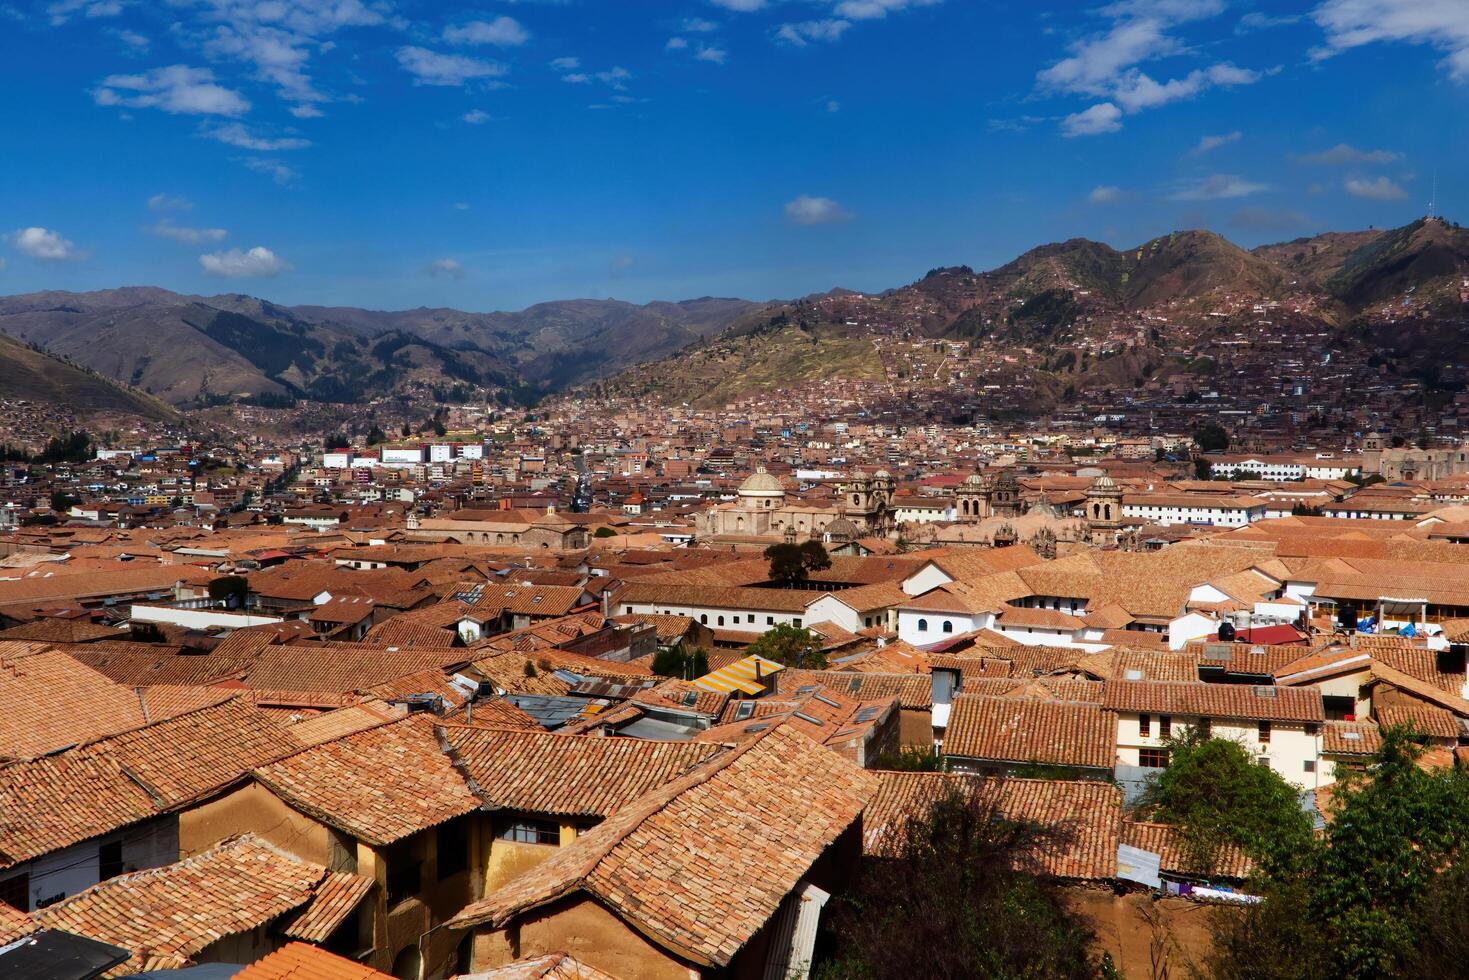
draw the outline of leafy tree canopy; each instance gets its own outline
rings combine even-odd
[[[779,624],[766,632],[746,649],[746,654],[759,656],[794,668],[823,669],[827,666],[826,655],[818,648],[815,636],[807,629],[786,624]]]

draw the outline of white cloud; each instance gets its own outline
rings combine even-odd
[[[149,209],[155,212],[176,211],[185,211],[192,210],[193,204],[183,197],[160,193],[154,195],[148,199],[147,205]]]
[[[725,49],[712,45],[710,46],[701,46],[694,56],[695,59],[721,65],[725,63],[727,58],[727,53]]]
[[[1066,116],[1062,121],[1062,133],[1068,137],[1095,135],[1113,132],[1121,129],[1121,110],[1109,101],[1094,105],[1083,111]]]
[[[828,113],[838,113],[841,109],[841,104],[838,100],[830,99],[825,102],[825,108]]]
[[[151,47],[151,39],[135,30],[123,29],[116,32],[115,36],[125,44],[132,51],[136,53],[142,53]]]
[[[455,202],[452,206],[453,209],[461,211],[465,211],[470,209],[471,205],[466,202]]]
[[[274,182],[283,186],[293,184],[299,177],[299,173],[291,167],[273,159],[259,158],[247,158],[242,161],[248,169],[271,177]]]
[[[1373,180],[1354,178],[1345,181],[1345,188],[1350,195],[1360,198],[1377,201],[1401,200],[1407,196],[1406,191],[1397,183],[1385,176],[1381,176]]]
[[[478,109],[473,109],[463,114],[461,118],[463,122],[473,125],[480,125],[490,120],[490,115],[485,111]]]
[[[736,12],[751,12],[759,10],[766,6],[766,0],[710,0],[717,6]]]
[[[1311,154],[1302,155],[1298,159],[1304,163],[1329,166],[1350,166],[1391,163],[1401,159],[1401,154],[1383,149],[1373,150],[1363,150],[1344,143],[1339,143],[1331,148]]]
[[[1201,138],[1196,146],[1190,151],[1193,156],[1201,155],[1223,146],[1239,141],[1242,137],[1242,133],[1238,130],[1226,134],[1214,135],[1206,135]]]
[[[1047,88],[1098,95],[1109,92],[1116,77],[1124,70],[1145,60],[1176,53],[1181,46],[1164,32],[1164,23],[1156,20],[1120,22],[1107,33],[1073,44],[1071,56],[1038,73],[1038,80]]]
[[[1215,16],[1225,8],[1222,0],[1121,0],[1098,11],[1114,21],[1107,29],[1070,44],[1070,54],[1036,74],[1039,87],[1047,93],[1101,97],[1107,101],[1066,117],[1062,123],[1063,135],[1073,136],[1120,130],[1121,116],[1195,97],[1209,88],[1248,85],[1259,81],[1265,73],[1223,62],[1195,69],[1182,76],[1159,81],[1139,67],[1145,63],[1188,53],[1189,49],[1169,32],[1186,21]],[[1098,108],[1109,104],[1115,112]]]
[[[549,64],[552,68],[558,71],[573,71],[579,69],[581,65],[580,59],[576,57],[560,57],[552,60]]]
[[[665,50],[683,50],[689,48],[689,43],[687,39],[679,36],[675,36],[668,39],[665,45]]]
[[[431,261],[425,268],[425,272],[432,277],[445,277],[457,280],[464,278],[465,270],[460,262],[452,258],[442,258]]]
[[[1397,42],[1430,45],[1446,53],[1444,64],[1452,77],[1460,81],[1469,81],[1469,5],[1462,0],[1324,0],[1311,15],[1326,34],[1326,44],[1311,53],[1318,60],[1352,49],[1377,42]]]
[[[242,115],[250,109],[250,102],[237,92],[214,83],[213,71],[180,65],[173,65],[131,75],[114,75],[107,77],[92,94],[99,105],[139,108],[157,108],[167,113],[236,116]]]
[[[1135,68],[1124,73],[1115,80],[1113,86],[1113,100],[1129,114],[1173,102],[1191,98],[1208,88],[1216,86],[1225,87],[1252,84],[1262,77],[1260,72],[1239,68],[1229,63],[1220,63],[1205,69],[1196,69],[1185,76],[1160,83]]]
[[[1268,185],[1250,181],[1235,175],[1216,174],[1185,182],[1168,197],[1175,201],[1203,201],[1240,198],[1268,190]]]
[[[323,111],[314,105],[306,104],[289,107],[289,113],[297,118],[319,118],[324,115]]]
[[[687,18],[683,20],[680,29],[687,33],[710,33],[718,30],[719,26],[716,22],[706,19],[696,18]]]
[[[65,238],[58,232],[40,227],[33,226],[18,230],[6,237],[15,249],[28,257],[42,261],[65,261],[83,257],[72,241]]]
[[[801,195],[786,203],[784,211],[788,219],[797,224],[807,226],[842,222],[850,220],[853,215],[831,198]]]
[[[632,77],[631,73],[626,69],[620,66],[615,66],[610,69],[594,73],[595,78],[615,88],[622,89],[624,82]]]
[[[228,278],[270,278],[290,270],[291,266],[269,249],[262,246],[257,246],[246,251],[237,249],[201,255],[199,259],[202,269],[206,274]]]
[[[189,245],[196,245],[217,243],[225,239],[229,233],[224,229],[216,228],[195,228],[175,225],[165,217],[149,228],[150,232],[156,236]]]
[[[564,82],[575,84],[584,84],[591,82],[591,76],[585,73],[578,72],[574,72],[561,76]]]
[[[310,140],[296,137],[285,137],[275,138],[263,137],[251,132],[246,126],[240,123],[232,123],[207,129],[204,133],[214,139],[232,146],[260,152],[271,152],[306,148],[312,145]]]
[[[876,19],[885,17],[889,12],[896,12],[912,7],[932,6],[941,0],[839,0],[834,11],[837,16],[854,20]]]
[[[447,42],[455,44],[488,44],[503,47],[511,47],[525,44],[531,37],[530,32],[515,19],[507,16],[499,16],[490,21],[476,20],[457,27],[447,27],[443,33],[443,39]]]
[[[850,21],[843,19],[827,19],[784,24],[776,32],[777,39],[798,47],[804,47],[810,42],[836,42],[851,25]]]
[[[59,0],[45,7],[52,26],[59,26],[66,23],[71,17],[79,13],[87,19],[111,18],[120,15],[125,5],[121,0]]]
[[[405,46],[397,50],[397,59],[402,67],[414,76],[414,83],[418,85],[461,86],[472,80],[498,78],[507,73],[506,67],[500,63],[458,55],[441,54],[416,46]]]
[[[1121,188],[1111,185],[1102,185],[1093,189],[1088,195],[1088,202],[1095,205],[1102,205],[1114,203],[1120,200],[1122,196]]]

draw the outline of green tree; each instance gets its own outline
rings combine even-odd
[[[810,572],[823,570],[831,567],[831,558],[819,541],[809,540],[800,544],[782,543],[769,546],[764,553],[769,562],[769,575],[772,580],[789,585],[804,581],[808,578]]]
[[[1297,868],[1296,862],[1311,849],[1312,821],[1300,808],[1297,790],[1270,767],[1259,766],[1241,744],[1221,738],[1205,738],[1194,728],[1168,741],[1169,763],[1152,781],[1138,806],[1155,820],[1176,825],[1182,830],[1184,858],[1201,874],[1215,867],[1225,847],[1240,847],[1251,859],[1274,872]]]
[[[652,672],[658,676],[679,678],[689,680],[703,676],[709,672],[707,652],[699,647],[686,647],[682,642],[669,647],[660,648],[654,656],[652,663]]]
[[[50,505],[52,510],[58,513],[67,513],[73,505],[81,503],[81,499],[65,491],[57,490],[50,495]]]
[[[1214,453],[1226,451],[1230,444],[1230,438],[1227,431],[1217,423],[1206,423],[1195,429],[1193,433],[1193,438],[1195,443],[1201,451],[1208,453]]]
[[[380,426],[374,423],[369,430],[366,437],[368,445],[376,445],[380,443],[385,442],[387,438],[386,434]]]
[[[824,669],[828,665],[825,653],[818,648],[815,636],[807,629],[786,624],[779,624],[763,634],[747,648],[746,655],[754,655],[795,668],[814,669]]]
[[[1382,747],[1366,775],[1349,774],[1337,787],[1332,815],[1312,878],[1315,883],[1313,907],[1333,938],[1339,976],[1364,978],[1399,973],[1413,954],[1424,923],[1424,902],[1439,872],[1464,855],[1469,838],[1469,776],[1457,768],[1426,770],[1417,764],[1422,751],[1412,730],[1400,726],[1384,731]]]
[[[943,769],[942,756],[931,746],[902,746],[896,752],[886,753],[878,757],[874,763],[874,769],[913,772],[939,772]]]
[[[1095,978],[1100,972],[1088,949],[1091,934],[1084,920],[1065,906],[1058,889],[1042,880],[1027,864],[1027,857],[1058,843],[1056,836],[1028,823],[1009,820],[1000,813],[992,794],[974,793],[943,798],[924,816],[911,818],[879,842],[876,855],[864,858],[852,886],[833,901],[833,956],[812,974],[819,980],[910,980],[914,978],[1005,978],[1009,980]]]
[[[225,602],[229,608],[239,608],[245,605],[249,592],[249,583],[244,577],[233,575],[227,575],[211,580],[208,585],[208,592],[211,599],[218,602]]]

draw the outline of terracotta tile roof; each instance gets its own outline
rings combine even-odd
[[[1165,873],[1229,878],[1242,880],[1250,874],[1253,864],[1241,849],[1233,845],[1222,845],[1209,868],[1197,868],[1185,857],[1182,834],[1179,828],[1168,824],[1129,820],[1123,820],[1121,826],[1122,843],[1144,850],[1159,854],[1161,859],[1160,869]]]
[[[0,642],[0,760],[32,757],[115,732],[136,727],[144,722],[143,706],[136,693],[46,644],[17,641]]]
[[[460,653],[438,648],[424,648],[392,651],[382,647],[334,643],[311,643],[307,644],[271,645],[263,650],[240,679],[250,689],[342,693],[369,689],[419,671],[443,668],[446,664],[462,659]]]
[[[363,694],[390,701],[421,694],[429,694],[441,697],[446,705],[451,708],[460,706],[466,700],[463,691],[452,684],[448,676],[441,669],[431,668],[396,678],[364,690]]]
[[[128,635],[115,628],[92,623],[84,619],[66,619],[44,618],[0,631],[0,641],[24,641],[79,643],[122,638]]]
[[[153,685],[135,688],[143,703],[147,722],[156,722],[204,707],[215,705],[238,695],[237,691],[216,687],[192,685]]]
[[[289,733],[304,746],[315,746],[361,731],[378,726],[401,715],[401,711],[375,699],[363,703],[323,712],[288,725]]]
[[[311,901],[292,919],[283,925],[282,932],[289,937],[314,942],[325,942],[333,933],[357,908],[377,884],[374,879],[347,872],[336,871],[327,873],[316,886]]]
[[[1342,755],[1363,756],[1373,754],[1381,748],[1381,733],[1376,723],[1371,721],[1329,721],[1323,728],[1322,755]]]
[[[1251,674],[1264,677],[1274,675],[1302,657],[1305,648],[1295,645],[1268,645],[1237,642],[1196,642],[1187,643],[1183,652],[1194,656],[1200,670],[1217,670],[1240,674]]]
[[[148,819],[161,812],[143,788],[129,778],[116,757],[106,753],[73,751],[0,768],[0,798],[6,802],[0,809],[0,868],[9,867],[96,836]]]
[[[1430,737],[1455,739],[1465,734],[1464,724],[1451,712],[1443,708],[1427,704],[1382,705],[1375,709],[1376,720],[1383,729],[1399,725],[1410,725],[1422,734]]]
[[[1032,763],[1112,769],[1116,758],[1117,716],[1093,704],[994,697],[960,694],[954,698],[942,748],[946,756],[1010,763]]]
[[[777,692],[782,695],[793,693],[796,689],[813,683],[821,685],[829,690],[863,701],[896,698],[900,707],[912,710],[926,710],[932,707],[932,681],[928,674],[853,673],[842,671],[793,670],[777,674]]]
[[[627,806],[564,849],[450,920],[456,928],[488,923],[498,928],[525,912],[575,892],[585,893],[640,931],[685,960],[699,965],[724,966],[765,924],[813,863],[857,818],[877,790],[877,778],[787,726],[779,724],[757,738],[718,755],[685,776]]]
[[[1059,630],[1077,630],[1086,625],[1081,618],[1057,610],[1049,609],[1025,607],[1006,604],[1000,611],[997,621],[1006,627],[1026,627]]]
[[[210,684],[227,677],[232,677],[248,669],[253,662],[255,653],[241,651],[242,640],[227,649],[226,644],[244,631],[237,631],[208,653],[186,652],[180,647],[109,641],[72,645],[66,648],[67,654],[121,684],[129,686],[176,685],[194,686]]]
[[[327,869],[301,861],[248,834],[174,864],[118,876],[34,913],[32,919],[40,926],[74,932],[133,952],[126,966],[130,971],[184,967],[194,962],[193,957],[222,938],[250,931],[309,901]]]
[[[719,746],[682,742],[657,742],[630,738],[553,734],[445,724],[438,728],[456,768],[488,808],[560,815],[606,817],[637,798],[687,773],[690,769],[719,753]]]
[[[565,953],[558,952],[528,959],[518,960],[500,967],[477,973],[459,975],[455,980],[619,980],[619,978],[578,961]]]
[[[1181,653],[1112,648],[1095,654],[1080,656],[1076,663],[1080,670],[1100,680],[1160,680],[1185,682],[1198,680],[1198,662],[1195,657]]]
[[[894,842],[890,834],[901,833],[907,818],[923,818],[932,806],[950,793],[983,794],[1006,819],[1029,821],[1055,833],[1056,839],[1046,843],[1031,857],[1044,874],[1067,879],[1106,880],[1116,876],[1122,797],[1120,788],[1104,782],[1008,778],[1000,779],[950,773],[932,773],[879,771],[880,788],[864,813],[864,846],[868,854],[880,853]]]
[[[480,801],[470,792],[439,745],[430,718],[415,715],[318,745],[256,770],[255,779],[296,809],[373,845],[383,846],[476,809]]]
[[[654,625],[658,641],[662,645],[669,645],[684,637],[696,621],[688,616],[640,613],[622,616],[612,617],[614,622],[627,625],[641,623]]]
[[[233,976],[232,980],[392,980],[391,976],[304,942],[292,942],[247,966]]]
[[[1199,717],[1290,722],[1321,722],[1325,720],[1320,690],[1313,687],[1288,687],[1190,682],[1137,681],[1116,680],[1107,683],[1104,706],[1113,711]]]

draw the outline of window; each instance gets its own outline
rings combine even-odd
[[[98,854],[99,868],[99,881],[105,881],[117,876],[123,872],[122,844],[120,840],[100,845]]]
[[[1212,737],[1212,725],[1210,719],[1206,718],[1200,718],[1197,726],[1197,730],[1200,736],[1206,739]]]
[[[1139,735],[1144,738],[1151,737],[1151,714],[1144,713],[1139,715]]]
[[[947,634],[953,632],[953,625],[951,621],[945,620],[942,624],[942,632]]]
[[[1164,715],[1160,717],[1160,734],[1162,738],[1170,738],[1172,733],[1172,723],[1171,716]]]
[[[717,626],[725,626],[725,617],[721,615],[717,617]]]
[[[511,821],[499,828],[497,835],[500,839],[520,843],[560,845],[560,825],[550,821],[527,819]]]
[[[766,616],[766,625],[774,625],[774,616]]]
[[[1259,737],[1260,744],[1269,744],[1271,733],[1271,721],[1260,721],[1258,725]]]
[[[1161,749],[1141,749],[1139,753],[1139,766],[1146,768],[1166,768],[1168,764],[1168,751]]]
[[[700,623],[707,626],[708,620],[708,614],[700,614]]]
[[[1318,733],[1319,729],[1317,723],[1307,723],[1305,726],[1305,734],[1309,737],[1315,737]]]
[[[439,826],[436,832],[437,874],[438,880],[443,880],[467,869],[469,865],[470,839],[468,820],[462,817]]]
[[[756,618],[754,614],[747,614],[747,623],[753,624]]]
[[[29,873],[27,872],[0,882],[0,901],[23,912],[30,911],[31,906],[30,899]]]
[[[421,889],[421,863],[415,845],[416,841],[410,838],[391,847],[386,854],[387,862],[386,877],[387,903],[389,907],[418,894]]]
[[[1316,772],[1316,764],[1315,760],[1305,760],[1303,764],[1304,771],[1307,773],[1312,773]]]
[[[802,628],[802,618],[793,618],[792,625],[796,628]]]
[[[917,625],[918,632],[928,632],[928,621],[923,618],[919,618]]]

